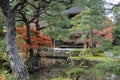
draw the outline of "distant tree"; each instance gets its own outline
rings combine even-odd
[[[103,25],[104,19],[104,17],[100,15],[96,15],[92,13],[91,9],[89,9],[87,10],[82,12],[71,19],[71,22],[73,26],[70,30],[74,33],[77,31],[82,32],[80,33],[84,34],[82,35],[87,37],[80,37],[85,39],[81,39],[84,40],[87,46],[93,47],[94,43],[95,38],[94,40],[95,35],[93,34],[94,32],[94,28],[97,32],[98,29],[98,31],[106,26]]]
[[[53,27],[50,29],[46,29],[43,33],[46,35],[48,35],[52,38],[54,42],[54,46],[58,46],[59,44],[56,43],[56,39],[58,41],[67,41],[69,38],[69,34],[70,36],[69,32],[70,33],[68,29],[65,29],[60,26],[56,26],[58,27]]]
[[[115,28],[113,32],[113,39],[114,37],[113,44],[116,45],[120,45],[120,37],[119,36],[120,32],[119,28],[120,30],[120,12],[119,14],[120,10],[120,3],[119,2],[115,4],[111,3],[107,3],[105,4],[111,7],[107,7],[105,10],[107,16],[108,15],[112,13],[114,15],[110,17],[112,17],[114,22]]]
[[[84,0],[76,0],[75,2],[74,0],[72,6],[85,7],[86,7],[86,10],[85,11],[81,11],[81,13],[80,13],[74,17],[72,18],[71,22],[73,26],[71,30],[73,33],[74,34],[75,32],[73,31],[78,31],[76,32],[80,31],[84,34],[87,35],[86,38],[93,38],[94,35],[92,31],[93,31],[93,28],[98,28],[96,29],[100,28],[99,29],[103,27],[103,24],[102,23],[104,20],[103,14],[104,10],[104,5],[105,1],[103,0],[93,0],[95,1],[91,0],[86,0],[88,1]],[[92,48],[94,44],[94,42],[93,40],[95,39],[90,39],[93,41],[88,40],[91,42],[89,42],[91,45]],[[81,37],[84,38],[86,37]]]
[[[115,26],[116,26],[113,32],[114,41],[113,42],[114,45],[120,45],[120,12],[119,14],[120,10],[120,6],[115,6],[117,7],[114,7],[112,11],[113,11],[113,14],[115,22]]]
[[[118,26],[117,25],[113,32],[113,39],[114,37],[113,44],[116,45],[120,45],[120,27]]]

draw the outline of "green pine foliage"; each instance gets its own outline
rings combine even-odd
[[[108,39],[102,39],[102,41],[100,46],[103,50],[107,51],[105,50],[108,50],[112,49],[112,42]]]
[[[113,44],[119,46],[120,44],[120,13],[119,15],[120,10],[120,6],[116,6],[118,7],[114,7],[112,11],[115,19],[115,26],[116,26],[113,32],[113,35],[114,39]]]
[[[5,39],[1,38],[0,39],[0,53],[6,52],[6,44]]]
[[[16,80],[14,76],[12,75],[14,74],[10,74],[7,70],[4,70],[0,69],[0,77],[4,78],[2,79],[5,80]]]
[[[112,52],[113,56],[120,56],[120,46],[113,46]]]
[[[113,62],[110,61],[106,62],[100,63],[94,67],[96,67],[96,68],[101,70],[101,72],[106,73],[112,73],[118,75],[120,75],[120,64],[116,62]]]

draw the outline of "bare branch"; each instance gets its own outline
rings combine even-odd
[[[51,25],[50,23],[49,25],[45,26],[38,27],[35,29],[39,30],[43,30],[47,28],[51,28],[50,24]]]
[[[115,8],[115,7],[119,7],[120,5],[120,3],[116,4],[110,3],[106,3],[110,6],[112,6],[112,8],[107,8],[104,10],[111,10]]]
[[[66,1],[62,0],[58,0],[58,2],[66,4],[70,4],[74,1],[72,0],[68,0]]]
[[[16,11],[18,7],[22,6],[23,5],[28,1],[26,0],[20,0],[20,2],[19,2],[13,7],[12,11]]]
[[[119,7],[120,5],[120,3],[116,4],[114,6],[114,3],[112,9],[116,8],[114,7]]]
[[[21,10],[19,10],[19,14],[21,15],[23,21],[26,22],[27,22],[27,19],[24,12]]]
[[[58,2],[66,4],[70,4],[74,1],[72,0],[66,0],[68,1],[61,0],[57,0]],[[44,2],[48,4],[52,2],[53,1],[57,1],[55,0],[44,0]]]
[[[44,8],[44,4],[45,6],[44,2],[40,3],[39,4],[39,5],[34,14],[34,17],[29,20],[28,22],[30,23],[34,21],[37,17],[39,17]]]

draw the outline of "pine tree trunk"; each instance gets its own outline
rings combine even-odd
[[[28,74],[26,69],[24,65],[24,63],[20,55],[19,56],[18,48],[16,44],[16,40],[15,39],[16,35],[15,22],[14,16],[15,15],[11,14],[9,16],[8,14],[7,21],[7,33],[6,37],[7,43],[7,52],[11,66],[12,70],[15,75],[15,76],[17,79],[18,80],[24,80],[28,79]]]
[[[3,12],[7,19],[7,33],[6,38],[7,48],[7,52],[9,59],[9,61],[11,65],[12,71],[14,75],[16,78],[16,80],[28,80],[29,78],[27,70],[25,67],[24,63],[20,55],[19,56],[19,51],[17,46],[16,43],[16,32],[15,21],[15,17],[14,13],[12,13],[9,3],[9,0],[0,0],[0,6]]]
[[[31,44],[31,40],[30,27],[30,23],[25,22],[26,28],[27,37],[26,44],[30,45]],[[29,58],[32,58],[34,56],[34,52],[32,47],[30,50],[29,48]]]
[[[34,55],[34,52],[32,47],[30,50],[29,48],[29,53],[28,66],[28,70],[29,72],[33,72],[39,70],[40,68],[40,56],[38,54]],[[26,22],[25,23],[26,27],[27,37],[26,44],[30,45],[31,44],[31,40],[30,27],[30,23]]]

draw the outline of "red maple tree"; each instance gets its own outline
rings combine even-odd
[[[116,27],[114,26],[110,26],[106,28],[99,32],[99,33],[101,37],[102,38],[106,38],[110,40],[112,42],[113,41],[112,30]]]
[[[113,41],[112,30],[116,27],[114,26],[109,26],[105,28],[100,31],[97,31],[97,29],[94,29],[92,30],[93,34],[101,39],[104,38],[108,39],[112,42]],[[101,40],[96,40],[92,39],[89,35],[85,40],[85,44],[86,42],[91,48],[92,43],[91,45],[91,42],[94,41],[95,45],[98,46],[101,44]]]
[[[17,43],[19,47],[20,50],[21,48],[21,50],[26,52],[27,51],[32,48],[32,49],[37,50],[44,47],[51,46],[52,46],[52,39],[48,36],[46,36],[41,33],[39,32],[41,31],[38,31],[33,27],[30,28],[30,32],[31,36],[30,41],[31,39],[31,43],[29,44],[26,43],[26,40],[28,40],[26,32],[26,26],[25,25],[22,27],[17,27],[17,31],[18,35],[17,39]]]

